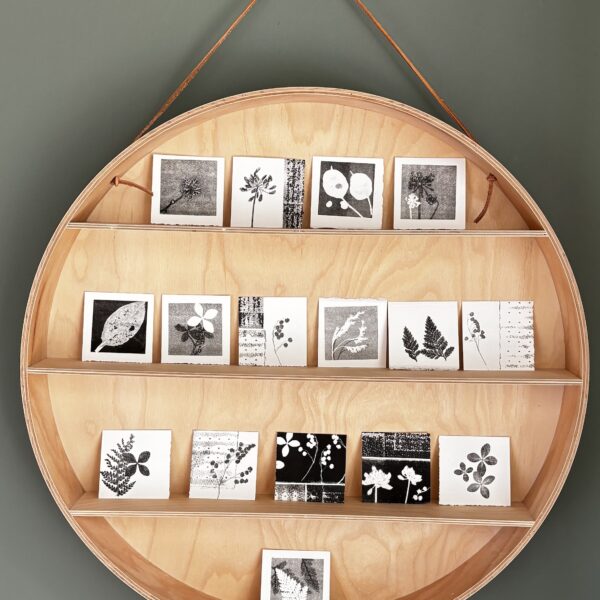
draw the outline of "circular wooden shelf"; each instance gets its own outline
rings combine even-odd
[[[560,244],[541,211],[514,177],[481,147],[442,122],[400,103],[367,94],[333,89],[287,88],[244,94],[202,106],[164,124],[127,148],[93,179],[65,215],[48,246],[33,283],[23,329],[21,367],[23,402],[30,438],[39,466],[58,506],[79,536],[104,564],[142,596],[155,599],[256,598],[259,593],[261,548],[328,549],[332,554],[332,598],[425,600],[466,599],[506,566],[538,529],[555,501],[571,465],[582,429],[588,390],[589,358],[585,319],[574,277]],[[110,185],[116,175],[150,186],[151,156],[153,152],[226,157],[226,191],[230,188],[232,155],[287,156],[307,159],[307,182],[312,155],[384,157],[385,161],[384,231],[301,231],[182,228],[149,225],[150,199],[136,188]],[[81,363],[83,293],[93,290],[152,293],[160,303],[160,294],[303,295],[309,298],[308,369],[158,365],[160,335],[155,335],[154,365]],[[317,369],[317,299],[326,296],[386,298],[390,300],[535,300],[536,372],[442,373]],[[393,156],[467,157],[467,230],[459,232],[392,232]],[[348,434],[347,503],[339,506],[282,504],[273,502],[275,431],[341,431]],[[360,503],[360,433],[364,431],[429,431],[432,436],[432,505],[375,507]],[[437,505],[437,436],[443,434],[511,436],[512,507],[446,507]],[[97,501],[101,430],[107,428],[173,429],[170,501]],[[259,430],[260,444],[256,503],[187,500],[192,429]],[[472,223],[485,201],[489,172],[499,179],[489,212],[479,224]],[[236,327],[232,327],[232,361],[237,353]],[[226,195],[225,223],[230,222]],[[160,331],[157,305],[155,331]]]

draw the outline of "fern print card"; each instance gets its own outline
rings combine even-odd
[[[445,505],[511,506],[510,450],[510,437],[476,436],[439,436],[439,503]]]
[[[256,482],[258,447],[258,432],[220,431],[209,431],[195,430],[193,434],[189,498],[254,500],[256,496]]]
[[[82,361],[129,362],[152,363],[153,324],[154,320],[154,296],[149,294],[85,292],[84,303]]]
[[[231,227],[255,227],[297,229],[302,227],[304,196],[304,181],[305,163],[304,159],[247,157],[233,157],[231,211]]]
[[[421,370],[459,370],[458,302],[389,302],[388,307],[389,339],[390,348],[389,365],[390,369]]]
[[[386,333],[387,315],[387,301],[378,299],[356,299],[323,298],[319,299],[319,321],[318,366],[386,368],[387,337]]]
[[[109,498],[168,499],[170,494],[170,474],[171,430],[104,430],[102,434],[99,489],[99,499]]]
[[[216,364],[230,364],[230,296],[225,296],[162,295],[162,317],[161,362],[166,363]]]
[[[330,600],[330,553],[322,551],[276,550],[270,550],[264,549],[262,555],[261,586],[260,600]]]

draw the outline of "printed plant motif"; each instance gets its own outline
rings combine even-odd
[[[110,451],[105,458],[105,462],[108,469],[101,472],[102,481],[105,486],[119,497],[128,493],[134,486],[136,482],[131,480],[138,469],[141,475],[146,476],[150,476],[150,471],[146,465],[151,455],[149,451],[142,451],[137,459],[131,452],[133,448],[135,440],[134,434],[131,434],[129,439],[126,443],[122,438],[120,443],[117,443],[117,448]]]
[[[362,482],[362,486],[371,486],[366,495],[372,495],[374,491],[374,502],[378,503],[378,489],[393,490],[392,486],[390,485],[391,473],[384,473],[383,470],[375,468],[374,464],[371,468],[371,472],[364,473],[364,478]]]
[[[464,341],[474,343],[484,365],[487,366],[487,363],[480,349],[481,340],[486,339],[485,332],[481,327],[480,323],[473,312],[470,312],[467,322],[468,336],[465,336]]]
[[[399,480],[403,481],[407,481],[407,486],[405,500],[405,504],[408,503],[409,491],[411,485],[415,486],[422,481],[422,475],[416,473],[413,467],[405,466],[402,470],[400,475],[397,476]]]
[[[490,455],[491,447],[488,442],[481,447],[481,454],[471,453],[467,454],[467,460],[473,463],[477,463],[475,473],[472,467],[467,468],[465,463],[461,462],[458,469],[454,470],[454,474],[461,477],[465,483],[469,483],[471,472],[474,481],[468,485],[467,491],[472,493],[479,492],[485,499],[489,499],[490,495],[489,486],[496,480],[495,476],[490,475],[486,476],[487,466],[495,466],[498,462],[496,457]]]
[[[415,493],[412,497],[413,500],[419,502],[423,500],[423,494],[428,491],[429,488],[426,486],[421,487],[423,488],[418,488]]]
[[[146,313],[146,302],[140,301],[126,304],[114,311],[107,319],[104,324],[101,336],[101,342],[93,352],[100,352],[103,348],[121,346],[135,336],[140,329],[145,319]]]
[[[285,339],[285,324],[289,323],[290,319],[286,317],[286,318],[279,320],[274,326],[272,332],[272,340],[274,352],[280,366],[283,366],[278,352],[282,347],[286,348],[293,342],[293,338],[289,337]]]
[[[403,335],[403,342],[405,350],[409,357],[418,363],[418,356],[423,355],[428,358],[436,360],[440,358],[447,360],[454,350],[454,346],[449,346],[447,341],[435,324],[431,317],[427,316],[425,324],[425,331],[424,336],[423,347],[421,350],[417,341],[409,329],[405,325]]]
[[[489,443],[487,443],[482,446],[481,451],[481,456],[476,453],[469,453],[466,458],[471,462],[478,463],[477,468],[479,471],[482,467],[485,473],[485,465],[494,466],[497,464],[497,459],[493,456],[490,455],[491,448]]]
[[[351,354],[357,354],[363,351],[367,348],[368,337],[366,335],[366,327],[364,319],[360,319],[364,315],[364,311],[360,311],[348,317],[342,326],[336,327],[333,334],[331,344],[331,352],[332,360],[339,360],[344,352]]]
[[[201,303],[194,304],[194,310],[196,314],[189,318],[185,325],[179,324],[175,324],[175,329],[182,333],[181,340],[183,342],[191,341],[192,345],[192,355],[199,355],[204,347],[207,339],[213,338],[215,329],[212,320],[218,315],[218,311],[212,308],[205,311]]]
[[[230,447],[221,462],[214,460],[210,460],[210,475],[217,489],[217,499],[219,499],[221,491],[221,487],[228,482],[233,481],[235,485],[241,485],[250,482],[247,478],[253,470],[253,466],[249,466],[241,471],[237,471],[238,466],[246,457],[251,450],[257,446],[253,443],[247,444],[238,441],[237,447]],[[233,464],[233,471],[230,470]]]
[[[459,469],[456,469],[453,473],[459,476],[462,476],[463,480],[463,481],[468,482],[469,480],[470,475],[473,471],[473,467],[469,467],[467,468],[465,463],[461,462],[459,465]]]
[[[271,574],[271,590],[272,594],[279,594],[282,600],[307,600],[309,594],[313,592],[318,594],[321,588],[318,576],[315,568],[311,559],[301,559],[300,566],[300,573],[302,580],[287,566],[287,561],[283,561],[272,567]]]
[[[435,176],[433,173],[425,174],[418,170],[410,173],[407,186],[410,193],[406,199],[409,209],[410,217],[412,220],[412,208],[418,208],[417,216],[418,220],[422,218],[422,205],[424,201],[430,206],[434,207],[432,212],[428,218],[433,219],[439,206],[439,201],[434,193],[433,184],[435,180]]]
[[[364,218],[362,214],[357,210],[345,199],[348,190],[353,199],[360,201],[367,200],[369,208],[369,217],[372,217],[373,212],[371,196],[373,192],[373,183],[366,173],[354,173],[350,172],[350,182],[341,171],[331,167],[323,173],[322,182],[323,189],[327,195],[339,200],[341,210],[352,210],[359,218]],[[325,203],[328,208],[333,207],[333,201],[330,200]]]
[[[467,488],[467,492],[475,492],[479,491],[484,499],[489,499],[490,495],[490,492],[487,486],[491,484],[495,480],[495,476],[482,476],[479,471],[474,473],[473,478],[475,482],[470,484]]]
[[[191,200],[203,193],[202,183],[198,177],[184,177],[180,183],[179,188],[179,196],[171,200],[160,212],[167,213],[170,208],[183,199]]]
[[[244,177],[245,185],[239,189],[243,192],[250,192],[249,202],[252,202],[251,227],[254,225],[254,215],[256,202],[262,202],[264,194],[273,195],[276,190],[276,185],[272,183],[272,176],[270,175],[259,176],[260,167],[247,177]]]

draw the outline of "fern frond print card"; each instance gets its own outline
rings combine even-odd
[[[297,229],[302,227],[304,199],[304,183],[305,163],[304,159],[248,157],[233,157],[231,209],[231,227],[255,227]]]
[[[109,498],[168,499],[170,494],[170,474],[171,430],[104,430],[102,434],[99,489],[99,498],[104,499]]]
[[[84,303],[82,357],[82,361],[127,362],[152,363],[153,326],[154,318],[154,296],[150,294],[141,294],[90,292],[85,292]]]
[[[319,298],[319,325],[318,366],[386,368],[387,337],[386,333],[387,315],[387,301],[378,299],[359,299]]]
[[[276,550],[264,549],[262,555],[261,584],[261,591],[260,600],[330,600],[330,553],[322,551]]]
[[[258,446],[258,432],[220,431],[209,431],[195,430],[193,434],[189,498],[229,499],[254,500],[256,496],[256,481]]]
[[[394,369],[417,370],[459,370],[458,302],[389,302],[388,307],[389,341],[389,368]]]

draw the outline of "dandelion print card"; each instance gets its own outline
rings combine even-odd
[[[384,162],[382,158],[313,157],[311,213],[311,228],[366,229],[381,229],[383,212],[383,184]]]
[[[166,224],[223,226],[224,177],[224,159],[220,157],[207,157],[154,154],[153,159],[152,184],[151,223]]]
[[[275,297],[245,296],[239,298],[238,314],[239,330],[239,364],[257,366],[307,366],[307,299],[303,297]]]
[[[248,157],[233,157],[231,213],[231,227],[253,227],[297,229],[302,227],[304,196],[304,183],[305,161],[301,159]]]
[[[362,502],[383,503],[421,504],[430,502],[430,435],[426,433],[398,433],[371,432],[362,434]]]
[[[207,431],[195,430],[193,434],[189,498],[256,500],[256,479],[258,448],[258,432],[218,431]]]
[[[390,346],[389,357],[389,368],[394,369],[417,370],[459,370],[458,302],[389,302],[388,307],[389,341]]]
[[[394,229],[465,229],[466,199],[466,189],[465,158],[413,158],[395,157],[394,189]]]
[[[154,310],[154,296],[150,294],[142,294],[85,292],[84,301],[82,361],[127,362],[152,363],[152,353]]]
[[[162,295],[162,319],[161,362],[166,363],[214,364],[230,364],[230,296]]]
[[[346,459],[346,434],[325,434],[278,432],[276,439],[276,455],[275,500],[326,503],[344,503]]]
[[[170,494],[170,474],[171,430],[104,430],[102,435],[99,489],[99,498],[104,499],[109,498],[168,499]]]
[[[510,437],[459,436],[439,436],[439,504],[447,505],[511,506],[510,452]]]
[[[330,553],[322,551],[275,550],[264,549],[262,553],[261,588],[260,600],[330,600]]]
[[[321,298],[319,302],[319,325],[318,366],[386,368],[387,337],[386,333],[387,313],[387,301],[375,299],[355,299]]]

